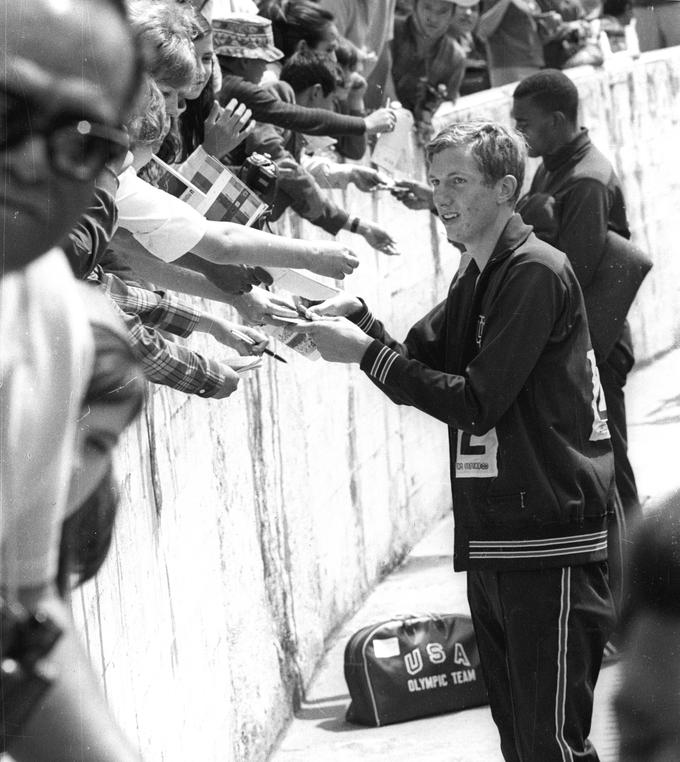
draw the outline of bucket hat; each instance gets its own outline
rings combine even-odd
[[[235,15],[223,18],[213,18],[213,46],[216,54],[230,57],[256,59],[273,62],[283,58],[283,53],[274,46],[274,42],[271,21],[262,17],[245,15]]]

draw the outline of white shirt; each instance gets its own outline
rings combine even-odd
[[[180,199],[138,178],[133,167],[130,167],[119,176],[119,187],[116,197],[119,226],[129,231],[138,242],[153,255],[167,262],[173,261],[190,251],[203,238],[207,231],[207,220],[197,211]]]
[[[19,588],[39,585],[55,580],[62,523],[65,513],[73,462],[77,420],[83,395],[91,373],[93,344],[88,320],[78,292],[77,284],[62,252],[54,248],[23,270],[10,273],[0,280],[0,586],[11,592]]]

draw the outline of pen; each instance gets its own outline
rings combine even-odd
[[[235,329],[229,329],[231,334],[236,338],[251,346],[257,344],[252,338],[241,332]],[[280,362],[287,363],[287,360],[279,355],[270,350],[265,348],[264,353],[280,361]]]

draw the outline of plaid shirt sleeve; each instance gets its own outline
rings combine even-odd
[[[106,293],[125,314],[137,316],[142,323],[151,328],[168,332],[186,338],[195,330],[200,318],[200,312],[190,305],[169,292],[153,291],[128,283],[112,273],[105,272],[99,280]]]
[[[225,380],[227,367],[207,358],[188,348],[165,338],[159,331],[145,325],[139,316],[125,312],[114,300],[114,305],[126,326],[132,351],[142,368],[147,379],[154,383],[168,386],[176,390],[206,398],[213,397]]]

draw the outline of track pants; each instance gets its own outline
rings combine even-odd
[[[629,541],[630,528],[640,517],[641,511],[634,474],[627,452],[627,425],[624,390],[627,376],[634,364],[634,359],[629,327],[627,323],[624,330],[608,357],[598,365],[603,390],[607,408],[607,415],[614,457],[615,479],[619,498],[615,504],[615,521],[611,521],[608,536],[608,547],[610,582],[617,609],[621,608],[622,579],[626,561],[625,549]]]
[[[601,562],[580,566],[528,571],[468,571],[468,597],[493,718],[499,730],[502,752],[506,762],[597,762],[598,756],[589,740],[594,688],[599,672],[603,651],[614,622],[613,603],[607,577],[607,563]]]

